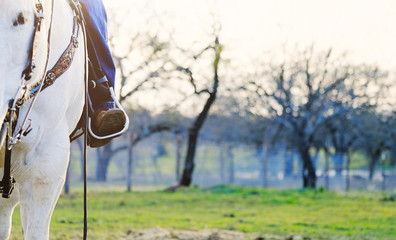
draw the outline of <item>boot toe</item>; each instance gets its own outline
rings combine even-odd
[[[101,111],[94,120],[94,132],[99,136],[107,136],[116,133],[120,131],[124,128],[126,120],[126,118],[123,111],[122,111],[118,109],[111,109],[109,110]]]

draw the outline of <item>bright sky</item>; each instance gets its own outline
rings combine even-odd
[[[197,41],[206,39],[210,32],[213,21],[212,12],[216,15],[223,26],[222,33],[222,40],[228,51],[228,56],[233,57],[242,62],[248,62],[270,50],[280,50],[285,43],[292,50],[296,44],[302,48],[313,43],[320,49],[332,47],[339,52],[348,51],[353,60],[359,62],[374,63],[392,71],[396,71],[396,1],[389,0],[266,0],[111,0],[104,0],[109,9],[125,8],[126,4],[132,6],[130,14],[132,26],[136,24],[136,28],[144,28],[146,19],[155,13],[162,21],[163,27],[175,30],[177,40],[183,45],[188,46]]]

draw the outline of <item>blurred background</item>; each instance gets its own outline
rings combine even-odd
[[[129,113],[131,124],[128,132],[105,147],[98,149],[90,149],[88,173],[91,186],[140,190],[195,185],[203,187],[224,184],[289,189],[305,187],[338,190],[380,190],[396,193],[396,56],[396,1],[376,1],[258,0],[144,0],[107,0],[109,40],[117,67],[117,93],[121,103]],[[82,171],[81,139],[73,143],[66,190],[81,187]]]

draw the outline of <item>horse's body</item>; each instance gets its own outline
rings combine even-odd
[[[32,121],[32,130],[19,144],[15,145],[12,151],[11,173],[16,180],[15,189],[10,199],[0,199],[0,239],[7,239],[10,233],[12,212],[16,205],[20,203],[22,225],[25,239],[48,239],[50,219],[64,182],[69,158],[70,145],[69,136],[78,123],[83,109],[84,87],[84,46],[83,35],[79,34],[79,47],[76,52],[71,67],[55,83],[40,94],[29,117]],[[22,72],[26,66],[33,33],[35,0],[0,0],[0,124],[4,120],[8,106],[8,101],[13,98],[18,87]],[[45,17],[40,32],[36,68],[29,84],[35,84],[43,77],[47,54],[47,40],[51,23],[51,15],[53,14],[49,62],[49,69],[53,66],[69,44],[73,28],[73,13],[66,0],[55,0],[52,14],[52,0],[42,0]],[[21,106],[20,110],[17,129],[26,113],[32,99]],[[13,24],[21,13],[25,19],[22,24]],[[2,150],[0,159],[4,158],[4,150]]]

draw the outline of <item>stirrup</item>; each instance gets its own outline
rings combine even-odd
[[[121,105],[117,99],[115,95],[113,87],[111,87],[109,88],[111,95],[111,96],[115,103],[117,109],[118,108],[119,109],[124,113],[126,121],[125,122],[124,128],[118,132],[105,136],[100,136],[96,135],[92,129],[92,124],[91,115],[88,119],[88,131],[91,137],[97,140],[103,140],[101,141],[108,140],[110,141],[112,139],[120,136],[128,130],[130,121],[129,122],[129,118],[126,112]]]

